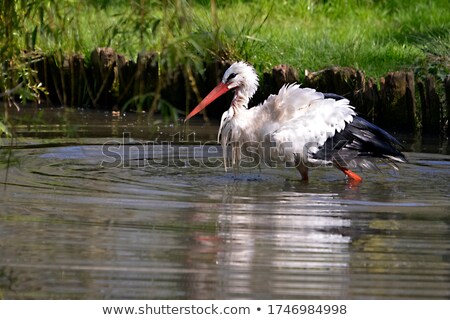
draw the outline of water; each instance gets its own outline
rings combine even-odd
[[[18,148],[12,150],[9,170],[2,166],[0,177],[2,181],[0,224],[0,297],[8,299],[234,299],[239,298],[262,299],[323,299],[450,298],[450,156],[437,153],[407,152],[410,164],[402,165],[399,172],[361,172],[365,182],[358,186],[345,183],[342,173],[332,168],[312,170],[310,183],[298,182],[296,169],[244,169],[237,177],[217,166],[189,166],[189,161],[203,156],[193,151],[184,130],[176,141],[191,148],[183,159],[174,161],[160,148],[151,156],[160,162],[145,162],[149,154],[142,156],[140,147],[129,147],[129,159],[117,167],[110,165],[112,158],[104,157],[105,145],[112,147],[112,140],[121,141],[122,132],[131,132],[128,143],[140,146],[141,138],[162,140],[173,135],[180,127],[151,125],[125,118],[120,120],[108,118],[105,123],[92,119],[78,128],[80,138],[61,140],[56,132],[43,138],[24,133]],[[216,127],[202,129],[194,126],[200,141],[214,140]]]

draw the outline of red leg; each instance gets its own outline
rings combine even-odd
[[[354,180],[354,181],[359,183],[362,182],[362,178],[358,175],[350,170],[346,168],[340,168],[343,173],[347,175],[348,178]]]
[[[358,175],[349,169],[346,168],[341,166],[336,163],[333,164],[344,173],[347,177],[355,182],[359,183],[362,182],[363,179]]]

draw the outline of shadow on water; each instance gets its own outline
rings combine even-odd
[[[221,299],[244,298],[260,299],[293,298],[369,299],[376,298],[450,298],[450,155],[407,152],[410,163],[402,166],[399,172],[363,172],[364,182],[358,186],[347,184],[340,172],[331,168],[313,170],[310,183],[296,182],[294,169],[245,169],[237,177],[218,166],[188,166],[184,161],[143,163],[139,148],[129,148],[132,161],[116,166],[102,166],[105,139],[96,138],[79,145],[46,147],[25,145],[12,151],[20,164],[9,168],[9,176],[1,195],[0,232],[0,292],[1,298],[150,299]],[[160,160],[170,156],[160,152]],[[4,167],[0,177],[4,181]]]

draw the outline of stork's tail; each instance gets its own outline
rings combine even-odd
[[[404,163],[408,161],[399,149],[403,148],[402,144],[389,133],[359,116],[355,116],[351,122],[346,125],[344,129],[328,139],[325,143],[313,156],[314,158],[332,161],[342,167],[351,167],[356,165],[362,167],[376,167],[370,160],[374,158],[379,158],[384,159],[396,169],[395,162]]]

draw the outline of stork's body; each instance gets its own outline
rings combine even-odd
[[[223,147],[225,164],[228,160],[227,147],[232,146],[231,159],[233,165],[239,165],[241,155],[257,155],[259,159],[270,165],[285,163],[293,164],[299,171],[303,180],[308,180],[308,168],[332,164],[345,173],[349,179],[359,182],[363,179],[347,168],[357,166],[374,166],[369,159],[375,157],[386,159],[390,162],[406,162],[404,155],[396,148],[401,144],[386,132],[357,115],[348,100],[336,95],[317,92],[313,89],[303,88],[296,84],[284,85],[277,95],[270,95],[264,103],[249,109],[248,104],[250,99],[256,91],[258,84],[258,79],[253,67],[243,62],[235,62],[225,73],[221,83],[187,116],[186,121],[204,108],[219,96],[230,90],[235,90],[235,94],[229,109],[223,114],[219,131],[219,140]]]

